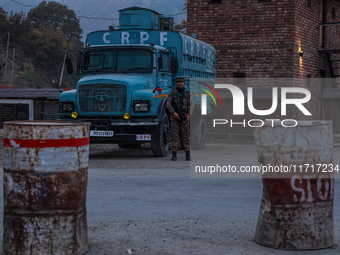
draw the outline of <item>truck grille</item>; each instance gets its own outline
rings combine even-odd
[[[79,103],[80,111],[84,112],[101,113],[123,112],[126,110],[127,94],[127,90],[126,86],[121,84],[116,84],[99,83],[95,84],[88,84],[80,85],[78,90],[79,94]]]

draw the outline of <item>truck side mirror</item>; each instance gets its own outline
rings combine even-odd
[[[172,57],[171,60],[171,73],[173,74],[177,74],[178,72],[178,67],[179,69],[178,64],[178,58],[176,58]]]
[[[162,70],[163,68],[163,59],[161,55],[158,59],[158,64],[159,70]]]
[[[70,58],[66,58],[65,61],[65,63],[68,74],[73,74],[73,66],[72,62]]]

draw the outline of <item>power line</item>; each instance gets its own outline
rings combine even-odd
[[[106,18],[93,17],[81,16],[77,15],[78,18],[90,19],[97,20],[118,20],[120,19]]]
[[[77,15],[78,18],[90,19],[97,20],[120,20],[116,18],[107,18],[93,17],[83,16]],[[183,14],[185,14],[188,12],[179,12],[181,13],[176,13],[168,15],[165,16],[175,16]]]
[[[35,7],[35,6],[24,4],[19,2],[15,0],[9,0],[16,3],[22,6],[31,7]]]
[[[178,13],[167,15],[165,16],[175,16],[183,14],[187,14],[187,12],[180,12],[182,13]]]
[[[108,18],[92,17],[84,16],[80,15],[76,15],[76,17],[85,19],[98,20],[120,20],[116,18]],[[28,7],[32,7],[34,8],[37,6],[35,6],[24,4],[18,1],[14,0],[9,0],[11,1],[18,4],[22,6]],[[175,16],[183,14],[185,14],[188,12],[179,12],[181,13],[177,13],[166,15],[169,16]]]

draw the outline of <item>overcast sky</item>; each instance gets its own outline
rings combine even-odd
[[[186,19],[186,14],[184,10],[183,11],[185,0],[122,0],[56,0],[54,1],[68,6],[71,10],[72,8],[80,18],[81,26],[84,32],[84,35],[91,31],[98,30],[107,29],[109,25],[118,26],[118,10],[124,8],[134,6],[138,6],[152,9],[165,15],[173,15],[175,22],[179,23],[184,19]],[[38,5],[42,0],[1,0],[0,5],[4,8],[6,12],[10,13],[11,11],[18,12],[22,11],[26,13],[32,8]],[[115,20],[105,20],[107,19],[117,19]]]

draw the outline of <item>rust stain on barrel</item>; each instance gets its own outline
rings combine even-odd
[[[41,122],[16,122],[4,123],[5,132],[4,139],[19,141],[12,146],[4,147],[4,230],[3,253],[8,255],[13,254],[83,254],[88,251],[86,209],[86,195],[89,145],[65,147],[59,143],[58,147],[45,147],[56,139],[80,139],[89,137],[89,124],[85,123]],[[39,140],[40,147],[25,148],[20,146],[20,140]]]
[[[313,171],[309,168],[282,174],[267,174],[263,176],[263,193],[255,236],[255,241],[263,245],[275,248],[300,250],[313,249],[320,249],[332,246],[334,237],[333,207],[334,189],[334,177],[330,170],[326,173]],[[280,127],[263,127],[255,130],[256,143],[259,161],[263,165],[282,166],[310,164],[332,164],[333,160],[332,153],[332,123],[328,121],[305,121],[293,129],[287,129]]]
[[[17,172],[12,172],[9,170],[5,170],[4,175],[4,202],[6,210],[18,209],[25,210],[39,210],[62,209],[76,209],[82,206],[85,207],[86,197],[86,190],[80,187],[86,187],[87,181],[87,169],[80,169],[76,172],[64,173],[65,172],[44,174],[25,171]],[[10,182],[15,183],[19,188],[13,189],[13,186],[9,184]]]

